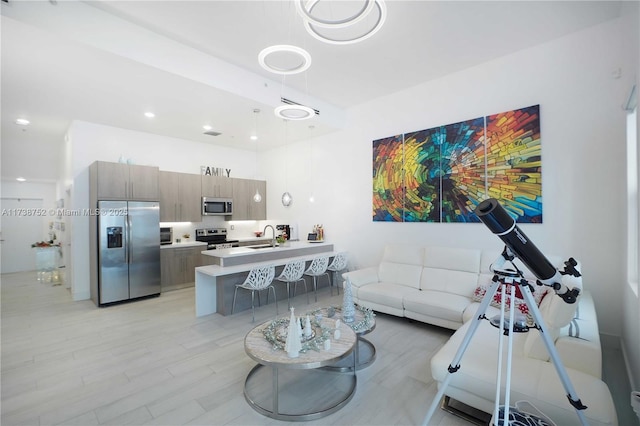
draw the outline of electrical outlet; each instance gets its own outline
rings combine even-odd
[[[234,225],[230,225],[230,229],[233,230],[235,229]]]

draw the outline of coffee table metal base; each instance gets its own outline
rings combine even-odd
[[[358,339],[353,354],[348,358],[342,360],[333,365],[322,367],[323,369],[335,371],[346,372],[353,371],[353,361],[350,357],[355,357],[355,366],[356,370],[360,370],[369,366],[375,361],[376,355],[376,350],[374,345],[368,340],[358,335]]]
[[[339,410],[350,401],[355,393],[357,383],[356,370],[355,366],[351,367],[352,374],[345,374],[327,371],[322,368],[309,370],[283,369],[279,370],[277,366],[271,366],[271,389],[268,389],[269,366],[258,364],[249,372],[245,381],[244,392],[245,399],[252,408],[261,414],[275,419],[289,421],[306,421],[318,419],[329,415]]]

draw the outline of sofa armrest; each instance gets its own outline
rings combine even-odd
[[[373,266],[375,267],[370,267],[353,271],[346,272],[342,274],[343,279],[349,279],[352,286],[356,287],[360,287],[368,284],[375,283],[379,282],[378,271],[378,266]]]
[[[602,355],[599,340],[595,341],[586,340],[578,337],[562,336],[556,340],[555,346],[564,366],[568,368],[574,369],[598,378],[602,380]]]

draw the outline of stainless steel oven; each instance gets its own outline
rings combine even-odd
[[[208,228],[206,229],[196,229],[196,241],[205,242],[207,243],[207,250],[211,250],[227,248],[238,247],[240,242],[237,240],[227,240],[227,232],[226,228]]]

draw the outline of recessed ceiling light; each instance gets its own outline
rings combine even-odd
[[[203,125],[203,129],[207,131],[212,130],[212,126],[208,125]]]
[[[145,112],[144,115],[148,118],[154,118],[155,116],[156,115],[152,112]]]
[[[251,135],[250,138],[253,142],[254,141],[258,140],[258,136],[254,135]]]
[[[20,182],[23,182],[27,180],[23,177],[17,177],[16,180]]]
[[[30,121],[26,119],[22,118],[19,118],[15,120],[15,122],[16,124],[25,126],[30,124]]]

